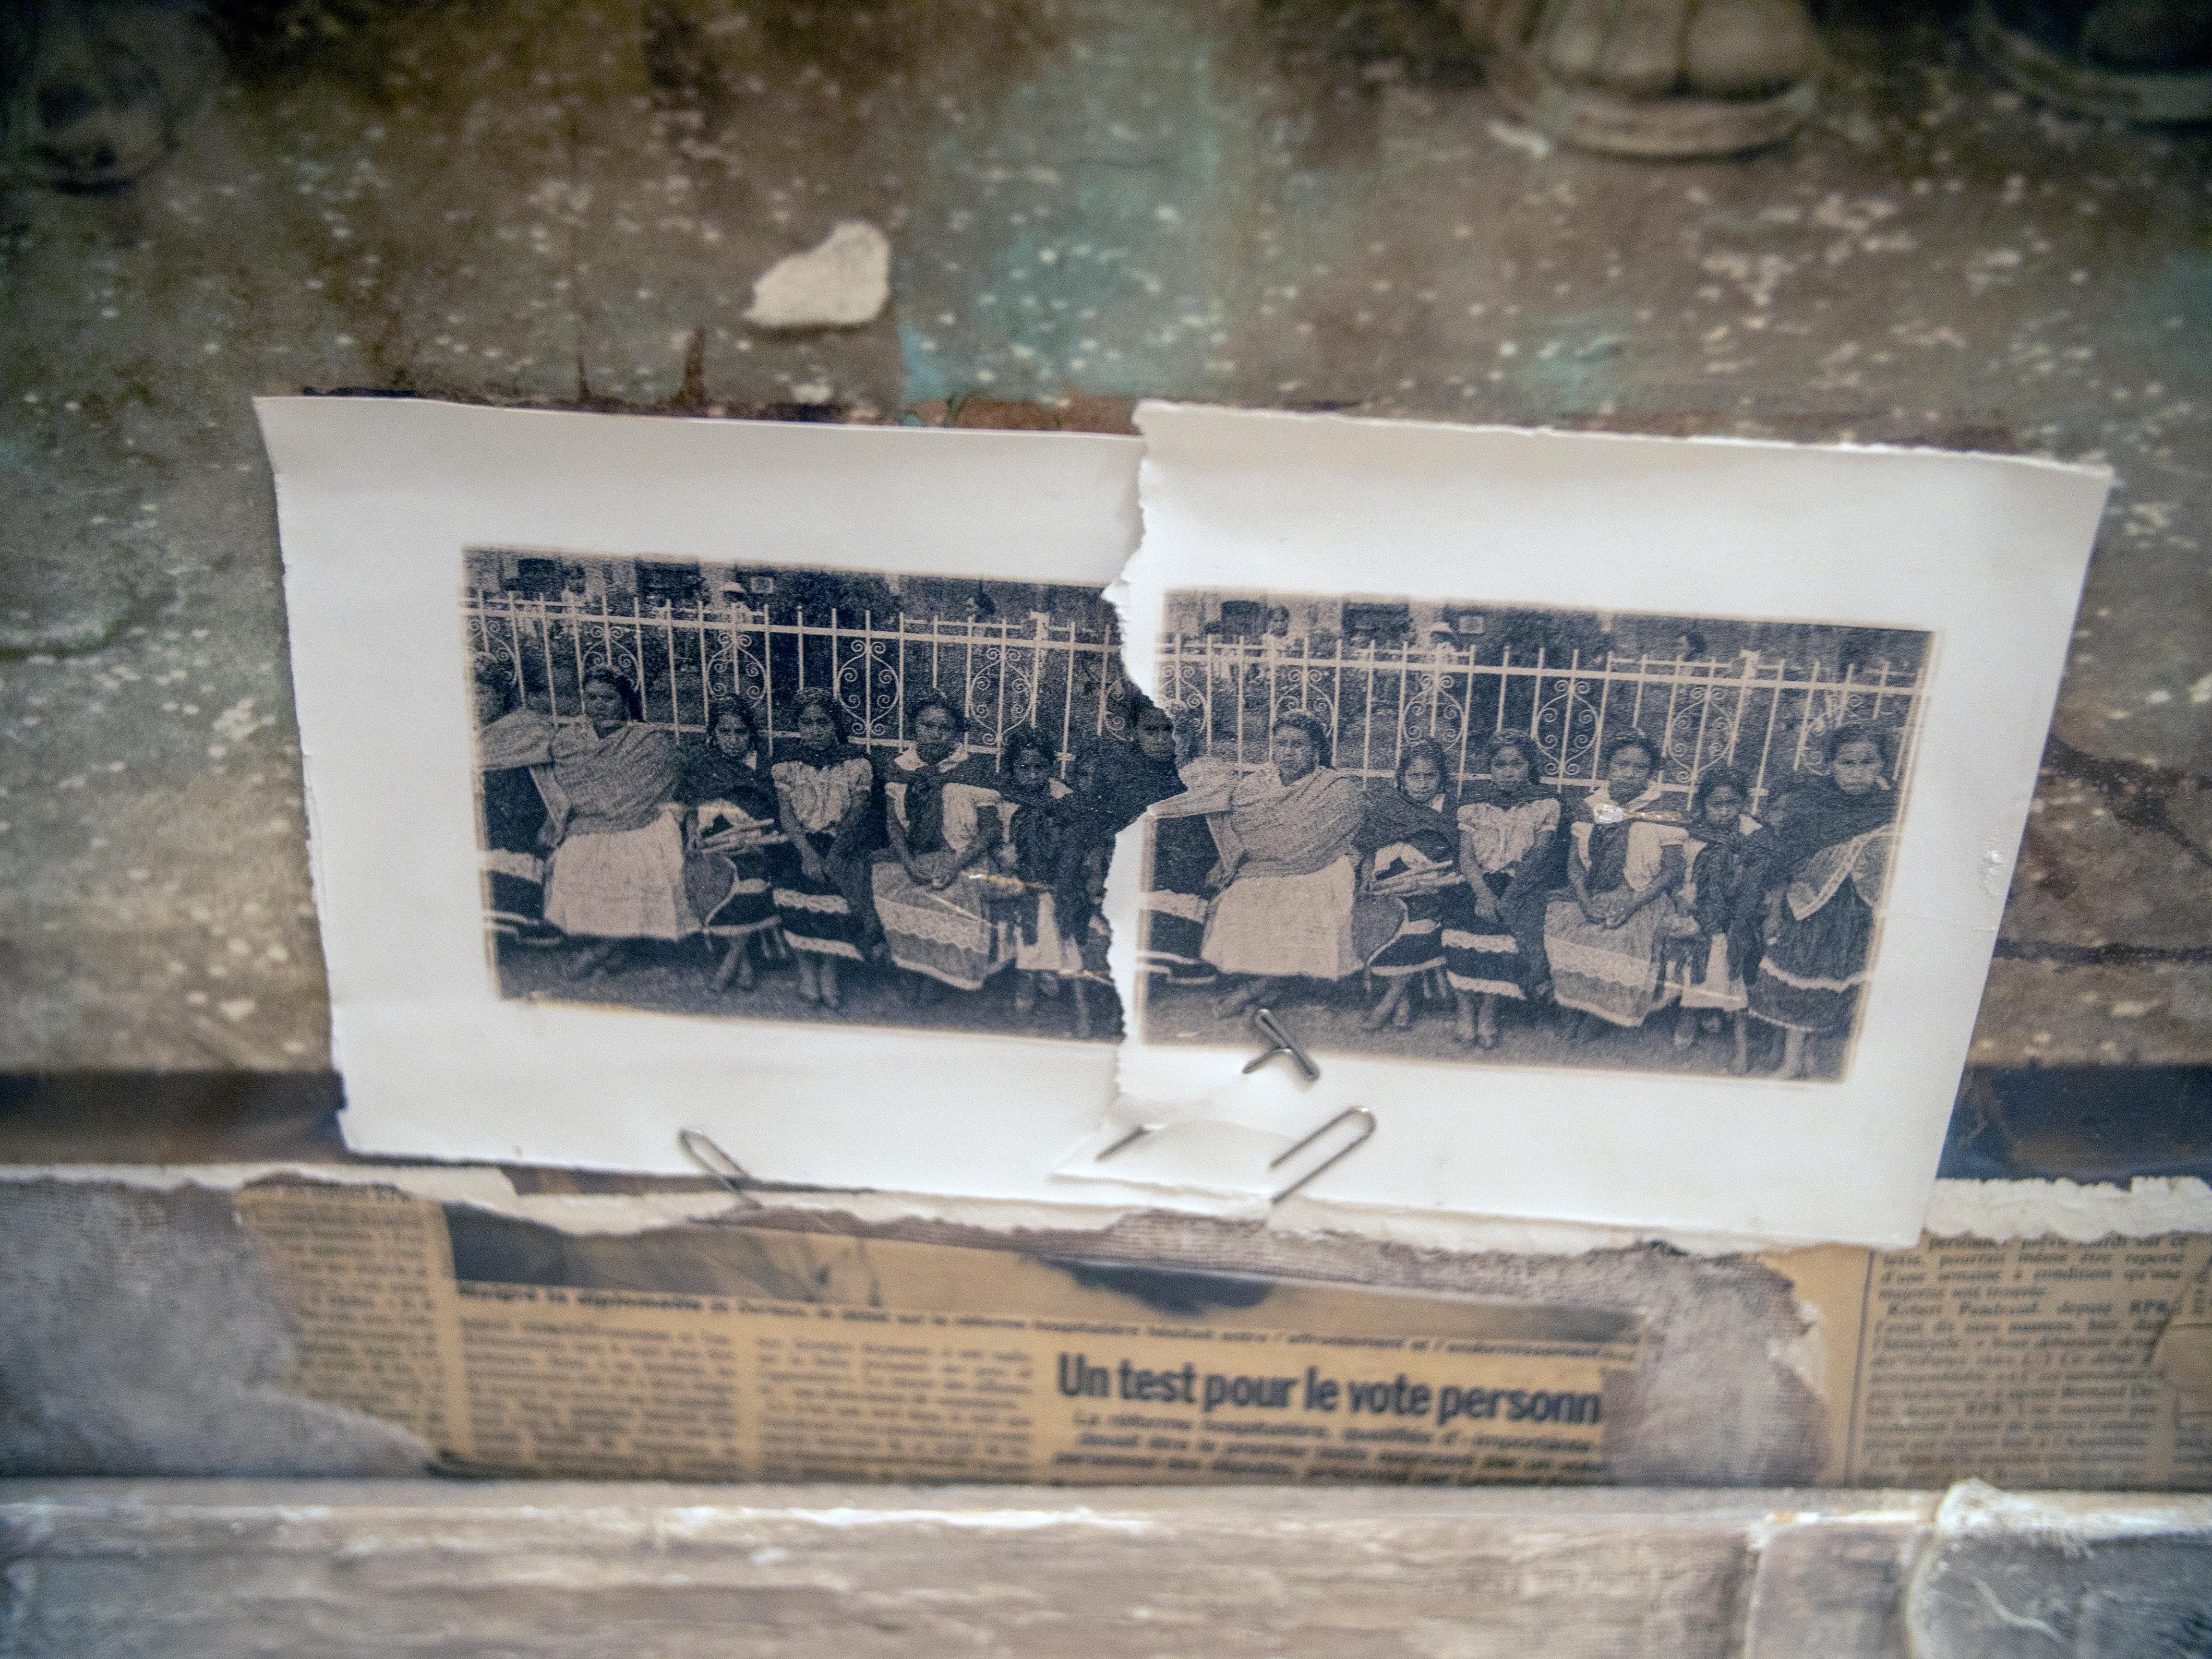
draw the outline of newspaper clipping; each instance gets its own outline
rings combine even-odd
[[[1013,1251],[736,1226],[586,1240],[376,1188],[261,1183],[235,1198],[297,1326],[293,1390],[408,1427],[451,1472],[617,1478],[1202,1483],[1577,1483],[1607,1480],[1608,1441],[1639,1424],[1638,1364],[1650,1344],[1638,1313],[1623,1308],[1497,1302],[1340,1285],[1043,1258]],[[1936,1486],[1973,1476],[2010,1486],[2110,1489],[2212,1486],[2212,1237],[2099,1242],[1934,1240],[1902,1252],[1826,1246],[1760,1257],[1789,1281],[1818,1341],[1807,1375],[1829,1410],[1827,1485]]]
[[[1170,1315],[1081,1269],[994,1251],[765,1231],[751,1235],[769,1286],[824,1289],[823,1298],[457,1279],[453,1247],[440,1206],[382,1189],[262,1186],[240,1193],[237,1206],[270,1259],[300,1330],[297,1390],[406,1425],[454,1471],[614,1478],[1014,1480],[1074,1482],[1586,1482],[1602,1480],[1609,1401],[1634,1371],[1639,1334],[1634,1316],[1602,1310],[1520,1307],[1333,1286],[1182,1274],[1219,1297],[1156,1297],[1191,1309]]]

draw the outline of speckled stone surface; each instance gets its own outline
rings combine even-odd
[[[0,208],[0,461],[9,480],[0,559],[0,1067],[314,1067],[327,1064],[326,1007],[309,891],[270,483],[248,398],[307,386],[701,412],[829,403],[877,418],[963,398],[1171,397],[1424,416],[1832,439],[1922,439],[2109,460],[2119,471],[1973,1056],[1983,1063],[2212,1060],[2212,583],[2203,548],[2212,455],[2212,136],[2134,131],[2057,117],[1998,87],[1948,12],[1831,10],[1834,71],[1821,115],[1788,148],[1731,162],[1653,166],[1553,149],[1508,121],[1450,23],[1417,1],[867,0],[821,9],[686,0],[497,1],[339,13],[341,33],[238,59],[165,164],[124,194],[89,199],[19,186]],[[894,242],[890,306],[871,325],[832,333],[766,334],[741,322],[757,275],[851,218],[879,225]]]

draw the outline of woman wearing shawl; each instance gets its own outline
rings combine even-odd
[[[1401,919],[1394,935],[1367,963],[1368,972],[1385,981],[1384,995],[1362,1019],[1363,1029],[1375,1031],[1389,1023],[1403,1030],[1413,1023],[1414,988],[1425,975],[1440,981],[1447,963],[1446,930],[1464,933],[1474,918],[1473,899],[1456,864],[1455,793],[1445,781],[1447,760],[1440,744],[1423,739],[1407,745],[1400,757],[1393,787],[1370,789],[1357,843],[1365,861],[1366,891],[1396,902]],[[1459,1001],[1460,1021],[1468,1042],[1474,1040],[1474,1007],[1464,998]]]
[[[1673,1036],[1675,1047],[1686,1049],[1694,1043],[1699,1023],[1717,1033],[1723,1012],[1731,1015],[1734,1034],[1733,1073],[1747,1071],[1747,987],[1734,938],[1740,933],[1742,917],[1759,896],[1747,891],[1747,876],[1760,824],[1743,811],[1749,799],[1748,785],[1735,769],[1719,765],[1702,775],[1692,797],[1686,853],[1686,876],[1678,900],[1687,914],[1683,936],[1662,945],[1666,981],[1680,1002]]]
[[[945,695],[932,690],[908,712],[914,743],[881,765],[881,781],[890,846],[872,866],[873,900],[893,962],[909,975],[908,1000],[917,1000],[939,983],[975,992],[1011,957],[1007,927],[995,915],[985,884],[962,878],[987,860],[1001,842],[999,780],[992,757],[970,753],[959,743],[967,724],[963,714]]]
[[[746,705],[732,701],[710,708],[706,742],[684,756],[676,796],[690,814],[685,828],[691,856],[686,867],[693,905],[710,940],[723,940],[726,949],[712,982],[720,990],[735,975],[741,992],[754,989],[752,946],[757,939],[765,951],[779,924],[772,894],[769,847],[789,845],[779,830],[780,808],[775,787],[762,769],[757,727]]]
[[[1557,793],[1537,784],[1532,776],[1536,752],[1528,739],[1510,733],[1493,737],[1485,755],[1488,780],[1470,786],[1457,811],[1460,866],[1468,878],[1472,919],[1461,929],[1446,928],[1447,978],[1460,1000],[1460,1039],[1489,1049],[1498,1043],[1497,1010],[1499,999],[1528,1000],[1549,977],[1541,951],[1542,907],[1557,878],[1554,851],[1562,805]],[[1476,1020],[1470,1031],[1466,1010],[1470,997],[1480,1000]]]
[[[531,758],[549,755],[551,721],[520,705],[514,676],[488,663],[476,672],[475,692],[483,834],[482,860],[489,926],[495,939],[539,945],[557,942],[561,934],[544,919],[545,863],[551,784],[550,760]]]
[[[1291,977],[1338,980],[1359,970],[1364,958],[1355,945],[1352,921],[1357,890],[1354,842],[1365,814],[1364,790],[1358,777],[1331,769],[1328,731],[1310,714],[1279,714],[1271,731],[1270,763],[1238,781],[1230,793],[1220,870],[1224,885],[1205,930],[1202,956],[1224,973],[1246,976],[1247,982],[1223,1002],[1221,1016],[1237,1015],[1279,994]]]
[[[1885,773],[1885,755],[1876,737],[1863,726],[1845,725],[1829,733],[1823,750],[1829,767],[1826,781],[1792,789],[1787,817],[1771,830],[1747,878],[1765,902],[1765,950],[1748,994],[1753,1016],[1784,1031],[1784,1050],[1779,1076],[1798,1079],[1810,1074],[1807,1037],[1847,1032],[1855,1014],[1875,927],[1875,914],[1887,870],[1897,802]]]
[[[1206,984],[1217,978],[1217,969],[1202,957],[1211,878],[1225,852],[1225,817],[1237,775],[1231,767],[1201,752],[1206,735],[1203,713],[1185,708],[1162,732],[1154,709],[1139,713],[1138,746],[1155,766],[1164,743],[1175,770],[1178,790],[1154,803],[1138,959],[1148,986]]]
[[[835,1010],[842,1006],[837,963],[860,961],[867,923],[867,902],[862,873],[872,816],[874,771],[866,754],[848,741],[846,713],[825,688],[801,690],[795,701],[798,745],[780,753],[770,768],[782,830],[789,839],[797,868],[786,867],[771,888],[781,932],[798,960],[800,1000]]]
[[[1140,695],[1132,692],[1130,700],[1134,706],[1133,743],[1103,736],[1078,750],[1075,761],[1085,781],[1079,793],[1081,811],[1095,823],[1095,832],[1109,840],[1158,801],[1180,794],[1186,789],[1177,768],[1177,737],[1173,718]]]
[[[1583,1013],[1580,1036],[1594,1036],[1600,1022],[1634,1029],[1668,999],[1659,978],[1658,944],[1663,923],[1674,913],[1671,895],[1684,878],[1686,832],[1679,813],[1664,809],[1656,775],[1659,753],[1652,740],[1633,732],[1615,739],[1604,752],[1605,783],[1575,807],[1570,823],[1569,890],[1553,898],[1547,911],[1546,945],[1558,1005]]]
[[[568,968],[569,977],[580,977],[609,965],[631,939],[680,939],[699,931],[684,879],[684,839],[674,796],[679,765],[672,734],[642,725],[639,694],[626,676],[604,665],[587,671],[580,686],[584,720],[553,727],[543,750],[550,769],[552,852],[545,906],[546,919],[567,934],[592,941]]]

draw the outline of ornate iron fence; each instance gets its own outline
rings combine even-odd
[[[1919,675],[1879,664],[1835,672],[1747,652],[1733,660],[1649,656],[1516,659],[1510,647],[1486,662],[1474,649],[1353,648],[1272,636],[1253,641],[1171,635],[1160,641],[1161,690],[1170,708],[1197,711],[1206,751],[1245,766],[1263,762],[1273,714],[1297,708],[1316,715],[1332,732],[1335,765],[1370,776],[1389,776],[1406,743],[1425,738],[1442,743],[1462,776],[1481,771],[1480,744],[1506,729],[1528,735],[1553,785],[1596,782],[1605,744],[1633,729],[1661,745],[1662,787],[1686,795],[1710,766],[1730,763],[1747,774],[1759,800],[1795,775],[1821,770],[1820,738],[1836,726],[1853,720],[1894,733],[1901,775],[1923,690]],[[1120,727],[1126,687],[1117,635],[1035,616],[1016,623],[797,611],[783,620],[744,605],[693,607],[473,592],[464,601],[467,639],[475,659],[510,675],[526,702],[558,718],[579,716],[581,675],[599,663],[619,668],[640,687],[647,720],[678,732],[702,732],[713,702],[734,696],[747,702],[772,742],[794,739],[790,698],[805,686],[829,686],[852,719],[855,741],[876,748],[905,744],[907,706],[927,687],[949,692],[969,714],[972,744],[989,749],[1015,724],[1037,723],[1067,748],[1083,738]]]
[[[509,673],[526,703],[557,718],[579,716],[581,676],[599,664],[617,667],[641,688],[646,720],[679,732],[703,732],[712,704],[734,696],[746,702],[770,740],[795,740],[791,697],[807,686],[828,686],[852,719],[854,742],[881,748],[905,744],[907,707],[928,687],[948,692],[968,713],[972,745],[993,749],[1011,727],[1028,721],[1043,727],[1063,748],[1117,724],[1123,678],[1118,635],[1036,616],[1014,623],[799,611],[774,620],[767,611],[738,606],[616,605],[576,597],[546,599],[478,590],[464,596],[466,638],[475,660]]]
[[[1334,642],[1311,653],[1300,640],[1271,637],[1253,642],[1172,635],[1161,641],[1162,692],[1171,708],[1198,712],[1209,752],[1248,766],[1264,760],[1273,714],[1299,709],[1318,717],[1333,733],[1334,765],[1373,777],[1391,775],[1404,744],[1426,738],[1442,744],[1462,776],[1482,772],[1481,744],[1505,730],[1527,735],[1540,755],[1543,776],[1554,786],[1597,782],[1605,744],[1632,729],[1655,739],[1662,750],[1662,787],[1686,795],[1708,768],[1728,763],[1745,772],[1759,800],[1797,774],[1822,771],[1821,738],[1836,726],[1854,721],[1893,732],[1902,776],[1922,696],[1920,677],[1881,664],[1836,672],[1747,652],[1734,660],[1644,656],[1516,659],[1510,648],[1485,662],[1471,649],[1346,649]]]

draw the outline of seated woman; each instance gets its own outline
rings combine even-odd
[[[1446,975],[1461,1003],[1461,1039],[1489,1049],[1498,1043],[1497,1009],[1500,1000],[1534,1000],[1549,976],[1541,951],[1541,908],[1556,879],[1554,846],[1563,805],[1556,793],[1536,783],[1533,775],[1538,752],[1526,737],[1504,732],[1491,739],[1484,759],[1489,779],[1469,786],[1458,811],[1460,867],[1468,878],[1474,918],[1461,929],[1445,929]],[[1474,1029],[1469,1034],[1465,1007],[1471,996],[1480,1002]]]
[[[483,835],[482,857],[489,928],[496,939],[535,946],[557,943],[562,936],[544,917],[551,775],[549,756],[553,724],[544,715],[521,706],[514,674],[492,663],[477,669],[474,684]]]
[[[1367,860],[1364,884],[1370,894],[1396,902],[1400,919],[1395,933],[1367,963],[1367,971],[1384,982],[1385,993],[1360,1024],[1370,1031],[1389,1024],[1402,1030],[1413,1024],[1414,993],[1426,977],[1440,988],[1447,960],[1445,941],[1449,933],[1464,934],[1474,918],[1473,899],[1457,865],[1456,793],[1444,781],[1448,763],[1442,745],[1423,739],[1407,745],[1401,754],[1393,788],[1369,790],[1358,845]],[[1474,1041],[1474,1007],[1468,997],[1456,998],[1462,1042]]]
[[[1230,793],[1218,879],[1222,890],[1206,927],[1201,955],[1218,970],[1245,981],[1218,1010],[1222,1018],[1239,1014],[1280,994],[1293,977],[1336,981],[1359,971],[1364,959],[1354,941],[1353,915],[1357,890],[1355,841],[1364,816],[1364,790],[1357,776],[1331,769],[1328,730],[1310,714],[1293,713],[1278,716],[1271,731],[1270,763],[1237,781]]]
[[[1010,960],[1007,931],[982,883],[961,879],[965,872],[983,864],[1000,842],[999,777],[992,757],[969,753],[960,742],[968,725],[964,714],[946,695],[933,690],[910,706],[908,724],[914,742],[879,766],[890,849],[878,854],[872,872],[873,900],[892,961],[908,975],[908,1000],[919,1000],[939,984],[975,992]]]
[[[1751,1015],[1784,1030],[1783,1078],[1809,1076],[1808,1037],[1848,1035],[1866,973],[1878,903],[1887,866],[1897,800],[1887,778],[1888,762],[1876,734],[1862,726],[1844,725],[1830,732],[1824,744],[1827,777],[1792,787],[1786,817],[1769,830],[1747,878],[1763,902],[1765,950],[1748,993]]]
[[[873,769],[866,753],[848,741],[846,713],[826,689],[811,687],[794,699],[798,744],[780,752],[770,768],[782,830],[789,839],[797,868],[787,866],[771,888],[781,930],[799,965],[800,999],[836,1011],[842,1004],[837,963],[863,961],[867,902],[861,876],[873,821]]]
[[[1570,824],[1569,891],[1554,896],[1547,911],[1546,944],[1558,1006],[1583,1012],[1580,1036],[1593,1037],[1602,1023],[1634,1029],[1666,1000],[1659,975],[1658,945],[1662,923],[1674,914],[1671,895],[1684,878],[1686,834],[1680,814],[1665,809],[1656,776],[1660,756],[1653,740],[1632,732],[1616,739],[1603,751],[1604,783],[1574,808]]]
[[[551,830],[555,842],[547,887],[545,919],[570,936],[591,941],[568,969],[572,979],[596,972],[614,962],[631,940],[684,939],[699,931],[684,884],[682,810],[674,799],[679,763],[672,735],[642,724],[640,694],[626,676],[605,665],[586,672],[580,687],[584,720],[556,726],[548,744],[556,800]]]
[[[1680,998],[1673,1041],[1679,1049],[1692,1047],[1701,1021],[1709,1031],[1718,1031],[1723,1013],[1732,1018],[1735,1048],[1729,1069],[1740,1075],[1748,1069],[1746,1011],[1748,1002],[1743,968],[1731,939],[1740,935],[1743,911],[1759,896],[1746,893],[1746,875],[1761,825],[1745,811],[1750,794],[1742,775],[1731,767],[1717,766],[1703,774],[1693,793],[1687,826],[1685,881],[1677,897],[1689,924],[1682,937],[1662,945],[1668,993]]]
[[[750,711],[743,702],[718,702],[710,710],[706,742],[684,757],[676,797],[690,814],[684,828],[691,856],[687,868],[695,909],[710,941],[721,941],[726,948],[712,982],[720,990],[735,976],[741,992],[755,987],[754,949],[768,950],[779,926],[772,893],[770,848],[788,848],[788,838],[779,830],[781,810],[775,786],[762,768],[757,728]]]
[[[1182,708],[1163,732],[1160,710],[1147,708],[1138,715],[1139,749],[1157,765],[1163,748],[1174,766],[1178,790],[1152,805],[1152,824],[1142,900],[1139,963],[1148,986],[1206,984],[1218,975],[1202,954],[1209,904],[1209,879],[1224,854],[1214,827],[1225,822],[1230,792],[1237,779],[1233,767],[1203,753],[1206,734],[1202,711]]]

